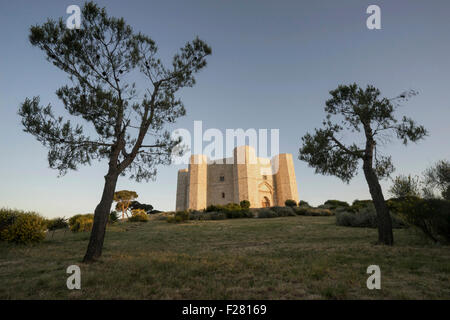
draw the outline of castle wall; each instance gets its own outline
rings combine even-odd
[[[223,205],[234,202],[234,176],[233,165],[222,163],[224,164],[209,164],[207,170],[207,206],[214,204],[219,205]],[[221,177],[224,177],[222,182]]]

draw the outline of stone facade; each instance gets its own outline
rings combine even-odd
[[[299,201],[292,154],[280,154],[270,159],[256,157],[255,150],[248,146],[241,146],[234,149],[234,157],[209,162],[205,155],[192,155],[190,159],[189,168],[179,170],[178,175],[176,203],[176,210],[180,211],[189,209],[200,210],[210,205],[222,205],[230,203],[238,203],[243,200],[248,200],[253,208],[273,206],[284,206],[284,202],[289,199]]]

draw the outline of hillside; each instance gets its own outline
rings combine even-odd
[[[108,228],[103,258],[98,264],[86,265],[80,263],[87,245],[89,233],[73,234],[69,232],[50,233],[44,243],[33,246],[19,246],[0,243],[0,299],[7,299],[256,299],[450,299],[450,251],[448,246],[439,247],[427,244],[425,240],[411,230],[399,229],[394,230],[396,243],[395,247],[375,246],[371,243],[377,238],[375,229],[336,227],[334,217],[318,217],[296,216],[270,219],[236,219],[216,221],[193,221],[183,224],[170,224],[164,221],[153,220],[147,223],[121,223]],[[66,287],[66,267],[75,263],[81,267],[82,289],[70,291]],[[381,290],[370,290],[366,289],[367,267],[373,263],[381,267]]]

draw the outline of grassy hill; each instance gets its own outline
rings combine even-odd
[[[183,224],[172,224],[154,220],[147,223],[121,223],[108,227],[103,257],[100,262],[89,265],[80,263],[87,245],[89,233],[58,232],[37,246],[18,246],[0,243],[0,299],[253,299],[450,299],[450,247],[429,245],[421,237],[410,230],[394,230],[396,243],[394,247],[376,246],[372,244],[377,237],[377,231],[373,229],[340,227],[336,226],[334,217],[318,217],[297,216],[271,219],[238,219],[215,221],[193,221]],[[82,289],[69,291],[66,287],[66,268],[74,263],[81,267]],[[371,263],[381,267],[381,290],[368,290],[366,286],[366,269]]]

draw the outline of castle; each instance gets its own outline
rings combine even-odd
[[[180,211],[189,209],[200,210],[210,205],[223,205],[229,203],[239,203],[243,200],[248,200],[253,208],[276,206],[283,206],[286,200],[290,199],[299,201],[292,154],[279,154],[270,159],[256,157],[255,150],[249,146],[239,146],[234,149],[233,157],[213,161],[209,161],[205,155],[191,155],[188,169],[179,169],[178,176],[176,202],[176,210]]]

